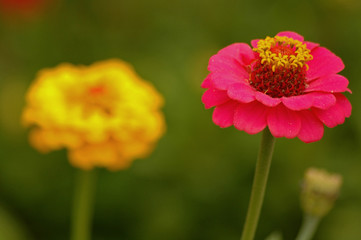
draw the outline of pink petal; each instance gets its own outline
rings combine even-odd
[[[241,52],[240,49],[244,47],[246,48],[248,45],[244,43],[234,43],[232,44],[227,46],[223,48],[217,52],[217,55],[226,55],[236,59],[240,59]],[[245,45],[247,46],[242,46]]]
[[[319,46],[319,44],[317,43],[310,42],[306,41],[305,43],[307,48],[308,49],[312,51],[313,49]]]
[[[276,35],[277,36],[285,36],[299,41],[303,42],[304,40],[303,36],[300,35],[294,32],[288,31],[283,31],[285,32],[281,32]]]
[[[256,91],[255,94],[257,100],[267,106],[272,107],[276,106],[281,102],[281,98],[273,98],[261,92]]]
[[[235,110],[237,107],[239,103],[238,103],[235,101],[230,101],[221,105],[217,106],[213,112],[213,114],[212,118],[214,123],[222,128],[228,127],[233,125],[233,122]]]
[[[248,78],[248,73],[246,69],[246,65],[250,64],[250,61],[254,59],[254,53],[252,49],[247,44],[243,43],[235,43],[224,48],[220,50],[217,54],[212,56],[209,61],[208,70],[214,73],[216,72],[232,74],[236,76],[243,76],[244,78]]]
[[[352,107],[350,102],[349,101],[343,94],[338,93],[336,94],[335,94],[337,101],[338,104],[342,107],[344,114],[344,116],[348,118],[349,117],[350,117],[352,111]]]
[[[297,136],[300,130],[301,126],[301,122],[300,118],[297,113],[297,112],[287,109],[283,104],[279,104],[279,105],[273,108],[270,108],[268,113],[267,122],[270,130],[273,136],[278,137],[280,137],[293,138]]]
[[[234,126],[239,130],[247,132],[249,134],[255,134],[261,131],[265,128],[267,124],[266,119],[268,108],[261,104],[261,103],[254,101],[254,102],[247,104],[240,104],[237,108],[235,112],[234,119]]]
[[[321,108],[322,109],[326,109],[335,104],[336,103],[336,99],[332,93],[314,92],[310,92],[312,93],[307,93],[302,95],[291,97],[287,97],[289,98],[283,97],[282,100],[283,104],[288,108],[296,111],[308,109],[311,107]]]
[[[251,45],[253,48],[257,48],[258,44],[258,41],[261,39],[256,39],[251,41]]]
[[[325,110],[314,108],[313,111],[318,118],[328,127],[332,128],[340,124],[344,123],[345,119],[345,117],[349,117],[350,116],[352,107],[350,103],[347,99],[346,97],[341,94],[335,94],[336,100],[336,104]]]
[[[326,110],[317,109],[313,109],[313,110],[316,115],[327,127],[332,128],[338,125],[343,123],[345,119],[344,114],[342,108],[338,105],[337,104],[333,106]]]
[[[324,131],[323,123],[315,116],[313,112],[308,110],[303,110],[305,111],[301,111],[298,113],[300,117],[301,121],[301,128],[299,133],[298,136],[299,139],[304,142],[307,143],[318,141],[322,138]]]
[[[225,73],[212,73],[211,80],[213,84],[213,87],[222,90],[227,90],[232,84],[239,83],[245,83],[247,82],[245,78],[241,76],[238,76],[234,74],[227,72],[223,72]]]
[[[347,91],[348,81],[346,77],[336,74],[332,74],[334,75],[323,76],[309,83],[309,85],[306,89],[306,92],[318,91],[327,92],[332,92],[330,93],[337,92],[342,92]]]
[[[234,43],[222,49],[217,53],[220,55],[224,55],[229,56],[239,61],[243,64],[248,65],[252,58],[253,60],[254,56],[254,53],[250,46],[248,44],[244,43]]]
[[[202,82],[201,87],[207,89],[212,87],[213,85],[211,81],[211,74],[208,74],[204,81]]]
[[[310,108],[312,106],[313,102],[313,95],[311,94],[303,94],[303,95],[288,97],[282,97],[282,101],[284,105],[288,108],[292,110],[296,110],[296,111]]]
[[[252,50],[247,44],[241,43],[237,43],[226,47],[227,48],[222,49],[215,55],[210,58],[209,62],[208,69],[211,73],[209,76],[210,79],[206,79],[202,87],[207,86],[205,87],[215,86],[213,87],[223,90],[227,90],[228,86],[234,83],[245,81],[249,76],[248,71],[247,73],[245,62],[252,61],[250,60],[254,58],[254,54]]]
[[[227,55],[217,54],[211,57],[209,61],[208,70],[213,73],[217,72],[226,73],[231,73],[238,76],[243,76],[248,77],[249,74],[247,72],[245,68],[245,65],[237,59]]]
[[[341,59],[333,53],[327,49],[323,47],[315,47],[311,52],[312,57],[313,55],[313,60],[307,62],[309,69],[306,74],[306,78],[310,81],[319,77],[334,74],[339,72],[344,69],[344,65]]]
[[[236,83],[229,86],[227,93],[228,95],[231,99],[236,100],[243,103],[247,103],[251,102],[255,100],[255,95],[254,91],[249,85],[242,83]]]
[[[226,91],[223,91],[215,89],[209,89],[203,94],[202,98],[202,102],[205,104],[205,108],[207,108],[207,109],[224,103],[230,100],[228,96]]]
[[[336,103],[336,97],[331,93],[313,92],[313,107],[319,108],[322,109],[326,109],[332,106]]]

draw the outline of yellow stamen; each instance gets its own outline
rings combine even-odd
[[[309,50],[305,44],[297,40],[283,36],[275,36],[274,38],[266,37],[266,39],[259,40],[257,47],[252,50],[258,52],[261,59],[261,64],[267,63],[272,66],[272,71],[275,71],[279,67],[292,68],[296,68],[305,66],[307,71],[309,67],[305,62],[312,60],[313,58]],[[284,48],[289,52],[281,52]],[[274,51],[278,49],[280,52],[275,53]]]

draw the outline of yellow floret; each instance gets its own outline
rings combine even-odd
[[[305,63],[313,58],[310,51],[305,44],[297,40],[283,36],[275,36],[274,38],[268,37],[264,39],[259,40],[256,48],[253,48],[253,51],[258,52],[261,59],[261,64],[268,64],[272,66],[272,70],[275,71],[277,67],[282,67],[289,68],[294,67],[294,68],[306,66],[307,71],[309,66]],[[294,50],[294,54],[285,54],[279,53],[277,54],[271,51],[271,49],[276,46],[283,46]]]
[[[96,63],[90,66],[74,66],[70,64],[63,64],[55,68],[42,70],[30,88],[27,94],[27,105],[24,110],[22,119],[26,126],[33,126],[30,135],[30,143],[40,151],[45,152],[62,148],[68,148],[70,162],[75,166],[85,169],[90,169],[96,166],[105,167],[109,169],[120,169],[129,165],[132,160],[147,156],[152,150],[157,140],[163,135],[165,128],[164,118],[160,109],[163,104],[163,98],[151,84],[141,79],[127,63],[119,60],[109,60]]]

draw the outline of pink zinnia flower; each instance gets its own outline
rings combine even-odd
[[[244,43],[236,43],[226,47],[210,58],[208,69],[210,73],[202,83],[202,87],[208,89],[202,96],[202,100],[206,108],[215,107],[213,114],[213,122],[222,128],[234,125],[238,129],[253,135],[268,127],[273,136],[291,138],[297,137],[305,143],[321,140],[324,130],[323,124],[331,128],[343,123],[346,117],[350,116],[352,107],[349,101],[341,92],[352,92],[348,88],[348,81],[345,77],[338,74],[344,67],[342,60],[330,51],[316,43],[304,41],[303,37],[293,32],[280,32],[275,37],[251,41],[252,48]]]

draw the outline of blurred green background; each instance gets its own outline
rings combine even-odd
[[[113,173],[99,168],[93,230],[93,240],[160,240],[239,239],[248,203],[260,135],[248,135],[233,128],[221,129],[211,122],[212,110],[205,110],[200,100],[203,90],[199,86],[207,74],[208,59],[220,49],[234,42],[249,42],[253,39],[273,36],[280,31],[291,30],[302,34],[307,40],[317,42],[330,49],[343,59],[346,67],[342,74],[348,78],[353,94],[346,94],[353,106],[352,116],[344,124],[333,129],[325,128],[324,138],[319,142],[306,144],[297,139],[277,139],[266,196],[256,239],[263,239],[274,230],[282,231],[285,239],[294,239],[302,219],[302,213],[299,207],[299,189],[304,170],[311,166],[323,168],[344,175],[344,185],[335,209],[322,221],[315,240],[359,240],[361,235],[361,143],[360,83],[361,47],[361,2],[357,0],[258,1],[212,0],[125,0],[59,0],[29,17],[2,10],[0,29],[0,239],[11,240],[29,239],[44,240],[68,239],[75,171],[69,164],[64,150],[42,155],[30,147],[27,140],[27,132],[20,124],[20,116],[24,103],[24,95],[39,69],[53,67],[60,63],[87,64],[110,58],[120,58],[131,63],[142,77],[152,82],[165,97],[166,103],[164,110],[168,127],[156,150],[148,159],[135,161],[128,170]]]

